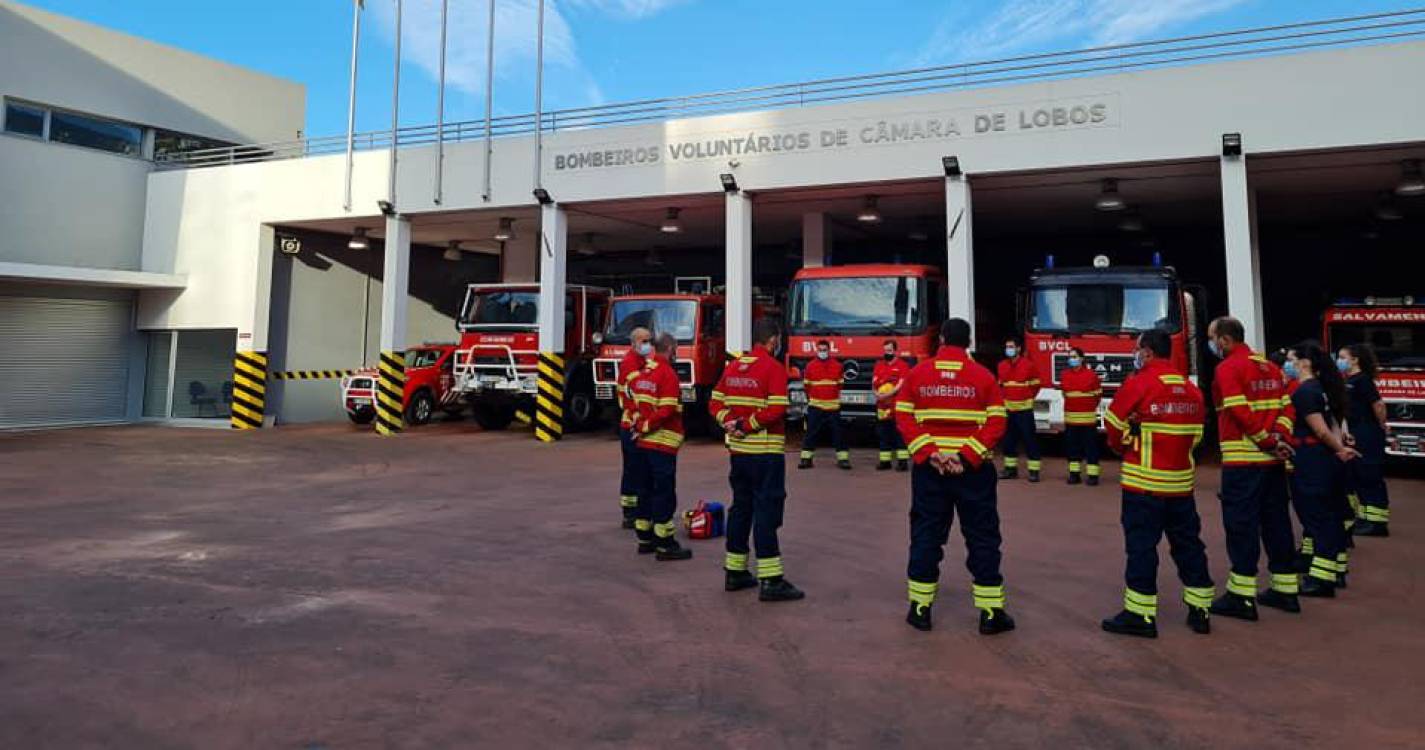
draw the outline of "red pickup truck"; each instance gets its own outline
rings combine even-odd
[[[465,406],[454,386],[452,367],[456,345],[452,343],[429,343],[407,350],[403,404],[406,425],[416,426],[428,423],[438,409],[453,414],[459,413]],[[374,369],[365,369],[341,380],[341,399],[348,416],[354,424],[368,425],[375,417],[375,385],[378,372]]]

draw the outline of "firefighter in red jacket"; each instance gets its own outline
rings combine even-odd
[[[684,439],[680,384],[672,363],[676,350],[676,341],[672,335],[664,333],[657,336],[654,354],[631,382],[630,386],[636,409],[632,425],[646,477],[646,491],[639,496],[635,520],[639,554],[655,553],[658,561],[686,560],[692,557],[692,551],[681,546],[674,537],[675,528],[677,455]]]
[[[844,470],[850,470],[849,453],[840,420],[840,396],[843,379],[843,367],[839,360],[831,356],[830,342],[821,340],[816,343],[816,358],[807,364],[803,373],[803,379],[808,405],[805,433],[800,454],[799,469],[812,469],[815,450],[826,438],[828,433],[834,448],[838,467]]]
[[[652,354],[651,333],[647,328],[637,327],[630,332],[630,348],[621,359],[616,373],[618,380],[616,391],[620,412],[619,432],[622,457],[622,470],[620,486],[620,503],[623,519],[622,526],[626,529],[635,529],[635,512],[646,476],[642,473],[634,435],[631,430],[632,418],[635,412],[635,405],[629,394],[628,387]]]
[[[1188,607],[1187,623],[1195,633],[1210,634],[1209,610],[1215,593],[1201,536],[1201,524],[1194,501],[1195,467],[1193,452],[1204,434],[1205,407],[1201,391],[1171,365],[1172,338],[1164,331],[1156,329],[1140,334],[1135,355],[1139,370],[1122,385],[1104,415],[1108,445],[1121,454],[1122,520],[1127,558],[1124,610],[1101,624],[1106,632],[1155,638],[1157,634],[1157,545],[1165,533],[1184,588],[1183,598]]]
[[[1213,604],[1212,613],[1252,621],[1258,620],[1257,603],[1291,612],[1300,612],[1287,477],[1285,467],[1287,430],[1282,419],[1285,388],[1281,369],[1245,344],[1243,324],[1231,317],[1219,317],[1208,326],[1208,347],[1222,359],[1215,371],[1212,390],[1217,412],[1222,462],[1221,503],[1230,569],[1226,592]],[[1270,588],[1259,596],[1257,588],[1258,561],[1264,547],[1271,579]]]
[[[998,365],[998,380],[1005,397],[1008,419],[1002,449],[1004,469],[1000,476],[1005,480],[1018,477],[1018,447],[1023,444],[1027,459],[1028,478],[1031,483],[1040,480],[1041,456],[1037,441],[1033,407],[1040,385],[1039,373],[1032,360],[1025,355],[1018,339],[1006,339],[1004,350],[1005,358]]]
[[[920,363],[907,375],[896,405],[896,422],[913,456],[908,585],[910,608],[906,622],[923,632],[932,628],[931,609],[939,587],[939,566],[954,514],[958,513],[967,550],[967,565],[973,577],[973,605],[981,610],[979,631],[986,636],[1014,629],[1014,622],[1005,609],[995,471],[989,456],[1004,430],[1006,412],[996,379],[988,370],[969,357],[970,327],[967,321],[957,318],[946,321],[941,328],[941,345],[934,358]]]
[[[785,578],[777,531],[782,524],[785,499],[785,414],[789,403],[786,367],[772,355],[782,339],[778,323],[771,318],[762,318],[753,325],[753,350],[729,363],[709,402],[709,412],[724,429],[730,457],[730,483],[733,497],[726,528],[725,591],[736,591],[758,586],[760,601],[789,601],[804,598],[804,593]],[[757,573],[755,579],[748,570],[749,535],[756,547]]]
[[[910,364],[898,355],[898,346],[895,340],[888,339],[883,344],[883,358],[873,369],[872,388],[876,399],[877,431],[879,450],[877,470],[882,471],[892,469],[892,458],[896,461],[895,468],[899,471],[908,471],[910,452],[898,429],[894,411],[904,379],[911,369]]]
[[[1060,374],[1060,387],[1063,395],[1066,451],[1068,462],[1068,484],[1080,484],[1082,472],[1090,486],[1098,485],[1100,475],[1099,456],[1098,413],[1102,395],[1101,381],[1096,371],[1086,366],[1084,352],[1076,347],[1070,350],[1066,369]]]

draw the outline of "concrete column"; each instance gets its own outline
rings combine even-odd
[[[538,251],[540,273],[539,328],[539,347],[542,352],[564,353],[565,338],[567,243],[567,213],[558,204],[548,204],[541,207],[541,221],[538,239]]]
[[[976,341],[975,334],[974,259],[972,195],[967,176],[945,177],[945,190],[947,225],[947,276],[948,312],[950,317],[963,318],[971,324],[972,343]]]
[[[752,347],[752,199],[741,191],[726,193],[726,220],[725,262],[726,282],[726,348],[733,352],[746,352]]]
[[[1223,209],[1228,313],[1243,323],[1247,343],[1259,351],[1265,344],[1255,192],[1248,185],[1246,157],[1221,157],[1221,186]]]
[[[386,218],[383,264],[383,272],[380,336],[380,349],[384,352],[404,351],[407,334],[407,314],[410,260],[411,228],[409,220],[401,216],[391,216]]]
[[[821,267],[825,265],[831,253],[831,229],[826,214],[819,212],[803,214],[802,248],[803,252],[803,267]]]
[[[540,263],[538,251],[539,233],[532,227],[520,227],[518,221],[515,226],[516,236],[511,240],[505,242],[502,250],[501,281],[507,283],[531,283],[536,281]]]

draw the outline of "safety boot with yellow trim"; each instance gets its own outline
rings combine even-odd
[[[1066,483],[1069,485],[1079,485],[1082,481],[1080,473],[1071,471],[1068,476]]]
[[[655,550],[655,556],[657,561],[677,561],[691,559],[693,555],[693,551],[680,545],[677,540],[670,537],[657,540]]]
[[[1100,475],[1093,473],[1089,473],[1086,478],[1086,486],[1098,486],[1100,483]]]
[[[981,635],[993,635],[1008,632],[1015,629],[1015,622],[1004,608],[981,609],[978,629]]]
[[[797,467],[799,470],[810,469],[814,467],[814,463],[812,457],[802,457],[799,461]]]
[[[1299,596],[1317,598],[1334,598],[1336,594],[1336,584],[1314,576],[1308,576],[1301,582]]]
[[[931,605],[915,603],[911,602],[909,610],[906,619],[907,624],[920,631],[925,632],[932,630],[933,626],[931,612]]]
[[[1390,537],[1388,522],[1380,522],[1362,519],[1358,519],[1350,532],[1353,536],[1376,537]]]
[[[1126,635],[1148,638],[1157,638],[1158,632],[1154,618],[1123,610],[1113,617],[1105,619],[1101,622],[1101,626],[1104,631],[1115,634]]]
[[[759,582],[759,600],[765,602],[795,601],[805,598],[805,593],[781,576],[762,578]]]
[[[1298,595],[1286,593],[1271,588],[1258,595],[1257,601],[1260,606],[1269,607],[1288,613],[1297,614],[1301,613],[1301,608]]]
[[[736,571],[732,570],[725,570],[725,591],[730,592],[734,592],[754,588],[758,586],[757,579],[749,572],[745,570]]]
[[[1256,605],[1255,597],[1250,597],[1230,592],[1226,592],[1211,603],[1210,612],[1216,615],[1249,621],[1257,621],[1259,617]]]
[[[1210,616],[1209,610],[1199,607],[1188,606],[1187,626],[1195,633],[1202,635],[1207,635],[1211,633]]]

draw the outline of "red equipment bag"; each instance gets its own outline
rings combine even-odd
[[[684,513],[684,525],[690,539],[706,539],[718,537],[724,535],[725,513],[722,503],[701,501],[695,508]]]

